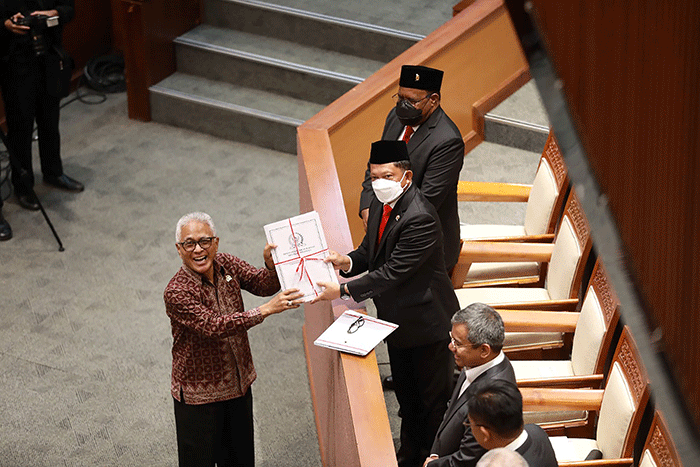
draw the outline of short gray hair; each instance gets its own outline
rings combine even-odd
[[[527,461],[518,452],[502,447],[490,450],[483,455],[477,463],[475,467],[529,467]]]
[[[505,335],[504,323],[498,312],[490,306],[483,303],[476,302],[456,312],[453,316],[451,322],[453,325],[458,324],[463,324],[467,326],[469,332],[468,337],[469,342],[474,345],[488,344],[495,352],[501,351]]]
[[[206,224],[210,227],[213,236],[216,236],[216,229],[213,221],[211,217],[207,214],[203,212],[193,212],[185,215],[180,218],[177,223],[176,228],[175,235],[176,243],[181,241],[181,236],[182,228],[190,222],[193,221],[198,221]]]

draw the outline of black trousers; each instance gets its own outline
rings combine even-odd
[[[250,389],[243,397],[214,403],[199,405],[191,405],[174,400],[179,463],[179,467],[213,467],[216,463],[217,467],[254,467],[254,449],[253,426],[252,393]]]
[[[43,175],[56,177],[64,174],[60,153],[60,135],[59,130],[60,98],[48,95],[46,83],[47,77],[41,58],[29,57],[20,61],[11,59],[3,65],[3,69],[0,75],[0,85],[5,106],[8,130],[7,139],[11,157],[12,175],[12,182],[16,193],[27,194],[27,190],[20,177],[23,171],[27,173],[25,182],[34,187],[34,176],[32,164],[32,141],[34,120],[36,121],[38,133],[41,170]]]
[[[453,385],[454,357],[448,347],[449,338],[429,345],[405,349],[388,346],[391,371],[395,386],[395,393],[399,404],[401,416],[400,445],[397,455],[399,467],[416,467],[422,465],[429,452],[451,396]]]

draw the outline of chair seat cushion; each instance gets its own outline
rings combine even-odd
[[[479,302],[491,305],[543,301],[551,300],[547,289],[524,287],[520,288],[496,287],[485,287],[483,288],[478,288],[456,289],[455,292],[459,301],[460,308],[463,308],[475,302]]]
[[[539,277],[539,263],[535,262],[498,262],[496,263],[472,263],[468,272],[466,279],[466,283],[476,283],[499,279],[518,278],[532,277],[536,279]]]
[[[460,235],[463,240],[468,240],[494,238],[515,237],[521,237],[526,235],[525,227],[521,225],[501,225],[479,224],[463,224],[460,225]]]
[[[510,360],[515,373],[516,380],[535,379],[558,377],[563,377],[574,376],[573,366],[570,360]]]
[[[559,463],[563,462],[580,461],[584,460],[593,449],[599,449],[596,441],[592,439],[580,438],[569,438],[565,436],[552,436],[550,440],[555,453],[556,458]]]

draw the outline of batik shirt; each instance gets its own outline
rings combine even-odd
[[[226,400],[243,396],[256,378],[247,332],[249,328],[264,321],[259,308],[245,311],[241,294],[241,288],[257,296],[268,296],[278,292],[280,286],[276,273],[263,267],[259,269],[236,257],[225,253],[217,253],[214,262],[214,284],[183,265],[167,285],[164,294],[166,312],[171,321],[173,339],[171,393],[176,400],[181,401],[181,394],[187,404],[202,404]]]

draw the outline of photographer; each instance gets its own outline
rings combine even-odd
[[[0,87],[5,105],[8,130],[7,140],[12,170],[12,183],[19,203],[24,209],[35,210],[40,208],[33,195],[34,177],[32,166],[32,137],[34,120],[38,126],[39,152],[44,183],[74,192],[82,192],[85,186],[64,174],[60,153],[59,117],[60,99],[65,90],[65,86],[61,90],[59,67],[50,65],[58,63],[55,55],[61,50],[62,26],[74,17],[73,0],[0,0],[0,15],[4,25],[0,30]]]

